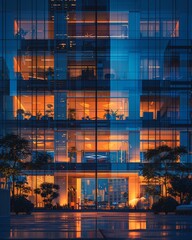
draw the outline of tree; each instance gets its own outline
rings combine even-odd
[[[168,145],[162,145],[164,146],[160,146],[155,149],[149,149],[145,154],[145,162],[142,166],[142,173],[148,185],[148,186],[153,185],[157,186],[161,185],[164,187],[165,193],[165,197],[167,197],[168,191],[168,186],[172,177],[175,176],[180,169],[182,165],[179,162],[180,159],[182,155],[187,153],[186,149],[183,147],[177,147],[173,148],[166,146]],[[154,188],[154,191],[156,191],[156,188]]]
[[[0,175],[1,175],[0,177],[3,177],[5,180],[6,185],[9,182],[10,178],[10,177],[14,175],[16,177],[20,175],[21,174],[19,169],[18,168],[14,168],[10,166],[7,162],[3,161],[1,161],[0,164]]]
[[[21,175],[21,169],[22,164],[27,158],[31,153],[31,150],[29,145],[29,141],[17,135],[13,134],[7,134],[7,135],[0,139],[0,162],[1,160],[0,168],[1,174],[5,177],[6,181],[11,178],[12,182],[12,196],[14,199],[15,191],[15,185],[16,177],[20,175]]]
[[[17,181],[15,185],[16,189],[16,196],[21,196],[27,198],[29,193],[33,190],[30,189],[32,188],[28,186],[28,182],[25,181],[27,180],[19,180],[21,181]]]
[[[34,190],[35,194],[39,194],[43,199],[43,201],[45,205],[46,208],[51,208],[52,206],[52,201],[58,197],[59,195],[59,189],[60,189],[59,185],[52,183],[45,182],[40,185],[40,188],[37,188]]]
[[[183,202],[190,203],[192,196],[192,179],[187,176],[188,177],[178,177],[176,176],[172,178],[170,182],[171,187],[168,190],[169,194],[175,197],[179,197],[181,205]]]
[[[153,209],[154,213],[165,212],[166,216],[168,213],[169,212],[173,212],[175,211],[177,206],[178,206],[178,202],[173,198],[169,196],[170,197],[161,197],[157,202],[153,203],[152,207],[152,211]]]

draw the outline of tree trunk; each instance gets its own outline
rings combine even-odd
[[[12,197],[14,200],[15,196],[15,176],[13,174],[12,179]]]

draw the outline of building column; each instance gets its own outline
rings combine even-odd
[[[67,93],[65,92],[57,92],[56,94],[55,92],[54,99],[54,119],[57,120],[66,120],[67,116]]]
[[[190,102],[189,95],[186,91],[186,93],[181,93],[180,98],[180,120],[182,124],[189,124],[191,120],[190,115]]]
[[[129,206],[130,204],[133,208],[136,205],[137,201],[136,199],[140,197],[140,182],[139,175],[137,174],[134,175],[136,176],[130,176],[128,179],[128,196]]]
[[[129,57],[129,68],[128,79],[129,89],[130,89],[128,98],[129,106],[129,118],[130,120],[134,120],[136,126],[136,120],[139,120],[140,118],[140,102],[141,88],[139,78],[140,78],[139,74],[140,70],[140,55],[134,52],[130,52]]]
[[[132,39],[136,39],[140,38],[140,12],[129,12],[129,38]]]
[[[190,132],[186,131],[181,131],[180,134],[180,146],[184,146],[189,153],[191,151],[190,147],[192,139],[190,138],[192,138]],[[191,163],[192,161],[192,155],[190,154],[186,154],[182,156],[180,160],[181,162],[186,163]]]
[[[13,97],[11,96],[7,96],[9,95],[5,96],[3,102],[4,100],[4,107],[3,114],[5,114],[4,119],[7,120],[12,120],[14,119],[14,115],[13,102]]]
[[[63,45],[67,50],[67,42],[66,40],[68,35],[67,34],[67,15],[65,11],[58,13],[57,11],[54,15],[54,36],[56,48],[58,48]],[[55,51],[54,60],[54,79],[59,80],[66,80],[67,78],[67,53],[62,50],[63,51],[57,50],[59,51]]]

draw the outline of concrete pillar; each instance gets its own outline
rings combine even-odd
[[[139,121],[140,117],[140,95],[137,91],[137,93],[133,93],[129,94],[129,99],[128,97],[129,105],[129,120],[136,120],[138,119]]]
[[[189,34],[192,32],[188,29],[190,29],[191,20],[189,15],[187,14],[180,14],[179,21],[179,36],[183,39],[187,39]],[[187,9],[186,10],[187,12]]]
[[[59,43],[62,44],[66,44],[67,34],[67,15],[65,11],[61,12],[57,12],[54,16],[54,38],[56,42],[56,48],[59,40]],[[62,51],[62,52],[58,50],[59,51],[55,52],[54,59],[54,79],[61,80],[66,80],[67,78],[67,55],[66,53]]]
[[[186,51],[185,51],[181,53],[180,54],[180,72],[179,70],[180,77],[184,80],[182,81],[187,81],[188,73],[188,68],[187,70],[188,66],[188,55]]]
[[[6,189],[0,189],[0,201],[1,199],[0,208],[0,227],[1,231],[0,232],[0,239],[5,239],[9,238],[10,230],[10,191]]]
[[[129,74],[128,72],[129,77],[128,80],[130,92],[128,97],[129,107],[129,119],[132,120],[140,119],[140,94],[141,90],[139,78],[140,66],[140,57],[137,53],[133,51],[134,52],[130,52],[129,61]]]
[[[62,11],[58,12],[59,11],[55,12],[54,17],[54,39],[60,39],[58,40],[65,39],[67,38],[67,15],[66,11]]]
[[[182,124],[187,123],[185,124],[190,123],[191,119],[190,121],[190,108],[189,95],[186,93],[182,93],[180,96],[180,120]]]
[[[0,216],[3,217],[3,216],[6,217],[10,217],[10,191],[7,189],[0,189],[0,197],[1,201],[0,208]]]
[[[2,56],[4,60],[6,65],[6,69],[3,70],[6,71],[7,71],[7,75],[9,76],[9,80],[7,79],[10,83],[9,91],[11,96],[16,96],[17,94],[17,78],[14,71],[14,57],[17,56],[17,52],[16,49],[20,49],[20,42],[19,38],[18,41],[14,36],[14,26],[15,16],[12,12],[7,9],[3,9],[5,10],[3,11],[7,13],[3,16],[6,18],[1,18],[1,19],[4,23],[5,24],[3,30],[2,28],[3,24],[0,28],[0,33],[1,31],[0,38],[5,40],[1,41],[3,42],[2,46],[2,51],[1,56]],[[6,41],[7,38],[8,41]]]
[[[181,131],[180,134],[180,145],[186,147],[186,148],[188,152],[190,151],[190,147],[189,145],[191,141],[191,139],[190,141],[191,136],[190,132],[186,131]],[[187,155],[183,155],[180,160],[185,163],[187,162],[190,163],[192,162],[192,158],[191,154],[185,154]]]
[[[138,12],[129,12],[129,38],[132,39],[136,39],[140,38],[140,13]]]
[[[67,116],[67,93],[63,92],[57,92],[56,94],[55,92],[54,99],[54,119],[57,120],[66,120]]]
[[[4,101],[5,107],[4,105],[5,113],[5,120],[13,120],[13,115],[14,117],[13,110],[13,97],[11,96],[5,96]]]
[[[67,54],[65,53],[61,53],[57,52],[56,54],[55,52],[54,59],[54,79],[59,80],[66,80],[67,78]]]

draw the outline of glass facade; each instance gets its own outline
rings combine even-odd
[[[190,154],[182,158],[182,162],[191,162],[192,144],[191,120],[192,106],[191,84],[192,76],[192,56],[191,52],[192,34],[192,2],[188,0],[176,0],[172,1],[158,0],[92,0],[0,0],[0,65],[1,73],[0,84],[1,88],[0,101],[0,133],[1,137],[8,133],[15,133],[29,140],[33,151],[31,158],[38,152],[46,152],[52,155],[54,160],[44,170],[32,171],[27,172],[27,180],[30,186],[34,189],[44,182],[53,182],[60,185],[60,197],[55,201],[62,205],[67,205],[78,209],[89,208],[102,208],[106,209],[121,208],[127,205],[134,207],[140,201],[145,198],[145,183],[140,173],[140,164],[144,159],[144,154],[147,150],[165,144],[171,147],[185,146]],[[38,208],[44,205],[41,197],[31,192],[29,198]],[[139,207],[146,208],[145,201]]]

